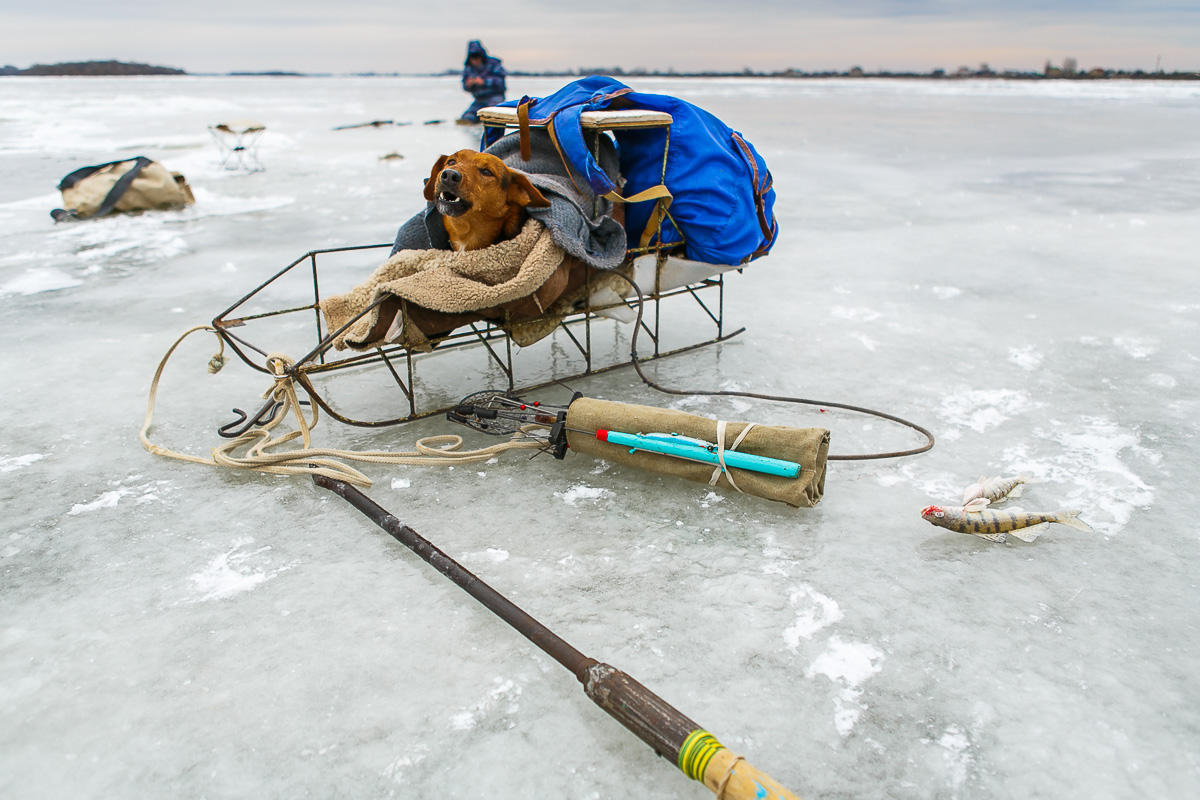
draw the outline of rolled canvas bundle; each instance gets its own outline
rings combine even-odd
[[[183,175],[169,171],[160,164],[144,157],[81,168],[64,177],[57,188],[62,192],[64,208],[50,212],[57,222],[69,219],[88,219],[114,213],[127,213],[151,210],[166,210],[187,207],[195,202],[191,189]]]
[[[567,440],[570,450],[615,462],[700,483],[706,483],[798,507],[814,507],[823,496],[830,431],[820,428],[802,428],[721,421],[673,410],[580,397],[570,404],[566,415]],[[748,426],[753,426],[735,448],[739,452],[794,462],[800,465],[798,477],[791,478],[733,468],[733,481],[718,467],[642,450],[631,451],[625,446],[599,440],[587,431],[607,430],[643,434],[655,433],[674,434],[720,444],[730,450]]]

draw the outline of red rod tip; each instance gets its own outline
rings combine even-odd
[[[595,435],[598,440],[607,442],[608,436],[609,431],[605,430],[597,430]]]

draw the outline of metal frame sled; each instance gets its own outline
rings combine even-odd
[[[264,171],[265,167],[259,159],[257,153],[261,137],[266,128],[262,123],[250,120],[237,120],[208,127],[219,148],[221,160],[219,166],[228,170],[244,170],[249,173]]]
[[[218,334],[248,366],[270,375],[288,375],[304,388],[311,401],[334,418],[349,425],[367,427],[395,425],[452,410],[460,398],[483,386],[518,393],[631,364],[628,326],[602,325],[607,319],[632,323],[637,317],[636,298],[594,288],[592,282],[599,271],[588,268],[585,299],[558,321],[553,333],[520,351],[543,351],[545,358],[515,357],[513,341],[501,321],[481,320],[431,338],[432,352],[416,352],[401,344],[383,344],[364,352],[335,353],[334,340],[386,299],[378,299],[337,330],[327,331],[320,308],[323,288],[334,282],[355,286],[364,276],[361,254],[389,250],[392,243],[309,250],[218,315],[212,323]],[[621,270],[636,282],[645,299],[639,333],[653,346],[637,357],[643,362],[724,341],[745,330],[726,331],[724,316],[724,272],[741,267],[707,264],[674,257],[681,243],[629,248]],[[584,112],[584,125],[599,133],[617,126],[670,125],[670,116],[659,112]],[[267,422],[274,413],[270,401],[253,419],[223,428],[222,435],[234,437],[253,424]],[[509,126],[510,120],[485,108],[479,115],[487,126]],[[381,400],[377,376],[386,374],[398,390]],[[697,340],[694,333],[696,321],[712,332]],[[304,352],[296,361],[273,354]],[[670,138],[662,151],[665,166]],[[316,327],[304,321],[310,311]],[[659,224],[670,216],[664,207]]]

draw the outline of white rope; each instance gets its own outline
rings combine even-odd
[[[740,493],[745,493],[736,484],[725,463],[724,456],[726,450],[735,451],[756,423],[747,423],[730,447],[726,448],[724,444],[727,422],[723,420],[718,420],[716,441],[719,466],[715,468],[709,482],[709,486],[716,486],[717,482],[721,475],[725,474],[730,486]]]
[[[294,362],[282,354],[270,354],[266,360],[275,377],[274,385],[262,395],[282,404],[283,412],[259,428],[252,427],[238,437],[212,449],[209,458],[180,453],[152,443],[148,436],[153,417],[159,383],[167,361],[186,337],[198,330],[214,332],[221,344],[221,350],[210,362],[210,366],[223,363],[224,342],[214,328],[202,325],[191,328],[179,337],[162,358],[152,381],[143,425],[138,436],[146,450],[154,454],[205,465],[286,475],[320,475],[368,488],[372,481],[363,473],[338,459],[381,464],[414,465],[441,465],[449,463],[472,463],[486,460],[513,449],[534,449],[543,447],[544,443],[525,436],[524,430],[509,440],[483,449],[462,451],[463,439],[457,435],[435,435],[419,439],[411,452],[363,451],[311,447],[311,432],[318,422],[318,405],[312,401],[312,421],[306,419],[295,388],[295,380],[288,370]],[[275,437],[272,431],[291,415],[299,428]],[[298,438],[302,438],[302,448],[282,451],[276,449]],[[236,453],[243,448],[249,448],[242,456]],[[312,398],[312,392],[305,386],[305,390]]]

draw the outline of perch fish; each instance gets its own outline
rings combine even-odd
[[[934,525],[957,532],[974,535],[998,543],[1005,543],[1008,532],[1027,542],[1033,542],[1051,523],[1059,523],[1080,530],[1091,531],[1091,527],[1078,518],[1079,510],[1066,510],[1048,513],[1028,512],[1018,508],[996,510],[987,508],[988,502],[985,498],[978,498],[962,507],[947,507],[931,505],[922,510],[922,517]]]
[[[990,478],[981,476],[978,481],[970,486],[964,491],[963,498],[964,505],[968,504],[978,498],[984,498],[994,503],[1006,498],[1013,499],[1020,497],[1024,490],[1024,485],[1036,482],[1030,473],[1024,473],[1018,476],[1005,478],[998,476]]]

